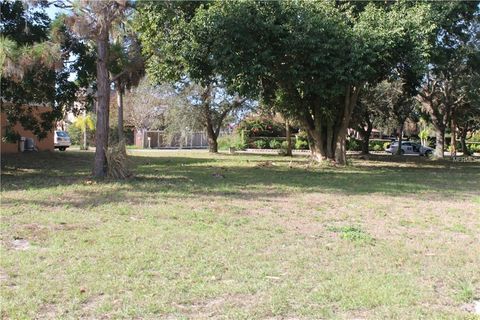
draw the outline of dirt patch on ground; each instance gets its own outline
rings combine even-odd
[[[36,315],[35,319],[56,319],[58,316],[58,307],[54,304],[43,304],[37,312],[37,317]]]
[[[216,318],[222,316],[225,305],[234,306],[242,308],[246,307],[250,308],[255,305],[258,301],[259,297],[255,295],[241,294],[228,294],[217,297],[209,299],[194,302],[190,304],[175,304],[175,306],[183,316],[193,316],[196,318]]]

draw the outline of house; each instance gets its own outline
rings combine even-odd
[[[41,139],[37,138],[34,133],[30,131],[25,129],[20,123],[16,123],[13,127],[13,130],[18,133],[22,137],[29,138],[33,139],[34,145],[38,151],[54,151],[54,131],[49,132],[45,138]],[[20,152],[20,141],[12,143],[5,141],[5,139],[8,121],[6,116],[4,113],[0,113],[1,125],[1,143],[0,148],[2,154],[15,153]],[[47,112],[48,109],[44,108],[34,108],[33,111],[34,116],[39,117],[43,112]]]

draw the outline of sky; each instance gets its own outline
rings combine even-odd
[[[52,5],[46,9],[46,12],[51,19],[54,19],[57,14],[60,13],[66,13],[67,11],[68,10],[61,9],[56,7]]]

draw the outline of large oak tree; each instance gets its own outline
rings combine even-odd
[[[251,2],[230,3],[218,2],[197,9],[187,32],[193,39],[199,52],[208,48],[209,60],[212,69],[224,79],[230,90],[254,98],[258,97],[267,104],[273,106],[281,113],[299,122],[308,134],[312,156],[319,161],[329,159],[339,164],[346,164],[346,151],[345,144],[348,125],[360,91],[366,82],[374,83],[390,75],[403,61],[403,53],[417,56],[417,61],[423,61],[423,35],[429,32],[428,5],[405,5],[401,3],[385,6],[371,5],[355,10],[347,4],[339,5],[328,2]]]

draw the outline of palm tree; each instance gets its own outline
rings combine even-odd
[[[113,26],[121,21],[129,5],[128,0],[106,0],[102,1],[94,0],[84,0],[80,1],[70,0],[57,0],[54,5],[61,8],[71,10],[71,14],[68,17],[67,21],[74,32],[86,39],[92,40],[96,45],[97,54],[96,67],[97,101],[96,112],[97,119],[95,137],[96,146],[93,175],[100,178],[105,177],[108,170],[107,157],[106,153],[108,148],[109,115],[110,87],[111,80],[109,76],[108,66],[110,43],[110,32]]]
[[[142,55],[139,42],[135,34],[127,23],[121,23],[115,28],[114,37],[114,43],[111,47],[111,62],[110,69],[112,74],[111,81],[115,86],[117,98],[118,114],[118,122],[117,126],[120,149],[125,151],[125,140],[123,128],[123,119],[124,111],[123,98],[126,90],[137,86],[145,74],[145,61]]]
[[[94,122],[91,116],[86,114],[86,113],[82,116],[77,117],[73,125],[79,129],[81,129],[83,134],[83,150],[88,150],[87,135],[87,128],[88,130],[92,130],[96,127],[95,126]]]

